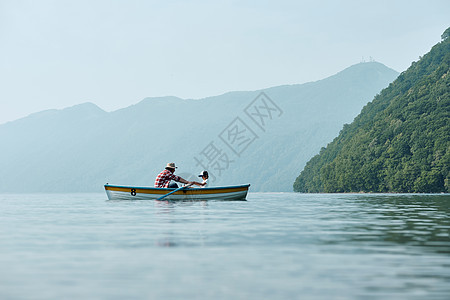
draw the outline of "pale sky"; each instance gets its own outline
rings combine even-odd
[[[249,1],[199,1],[91,0],[0,0],[0,124],[26,116],[31,113],[53,108],[59,109],[85,102],[93,102],[108,112],[134,104],[145,98],[171,95],[183,98],[201,98],[238,90],[255,90],[280,85],[310,82],[325,78],[363,60],[374,59],[401,73],[440,40],[440,36],[450,24],[450,0],[375,0]]]

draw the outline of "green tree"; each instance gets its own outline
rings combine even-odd
[[[444,40],[445,40],[450,37],[450,27],[448,28],[447,28],[441,36],[441,39]]]
[[[431,51],[415,62],[392,83],[363,108],[361,112],[351,124],[345,125],[337,137],[317,155],[309,161],[294,183],[294,191],[307,192],[449,192],[450,162],[450,47],[450,28],[442,35],[443,41],[434,46]]]

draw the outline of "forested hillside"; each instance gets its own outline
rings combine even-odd
[[[294,192],[422,192],[426,193],[449,192],[450,148],[450,38],[447,30],[442,36],[442,41],[433,47],[430,52],[404,72],[392,83],[363,108],[361,112],[350,125],[345,125],[338,136],[325,148],[309,161],[294,183]]]

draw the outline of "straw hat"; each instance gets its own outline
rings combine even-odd
[[[175,166],[175,163],[168,163],[166,167],[166,168],[170,168],[174,169],[178,168]]]

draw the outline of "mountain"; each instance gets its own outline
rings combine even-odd
[[[350,125],[345,125],[339,135],[325,148],[309,161],[294,183],[294,190],[300,192],[414,192],[427,193],[450,192],[449,181],[450,171],[450,39],[447,35],[440,43],[435,46],[417,62],[415,62],[392,83],[363,108],[361,112]]]
[[[153,185],[156,176],[168,162],[175,162],[179,167],[177,174],[187,179],[199,179],[195,175],[205,168],[211,173],[211,185],[227,185],[252,183],[251,191],[292,191],[292,183],[305,164],[315,153],[338,133],[343,124],[351,121],[366,103],[398,76],[397,72],[379,63],[373,62],[354,65],[335,75],[319,81],[303,84],[279,86],[257,91],[233,92],[198,100],[173,97],[147,98],[134,105],[107,113],[90,102],[65,109],[44,111],[0,126],[0,138],[3,142],[0,151],[0,192],[80,192],[101,191],[106,181],[112,184]]]

